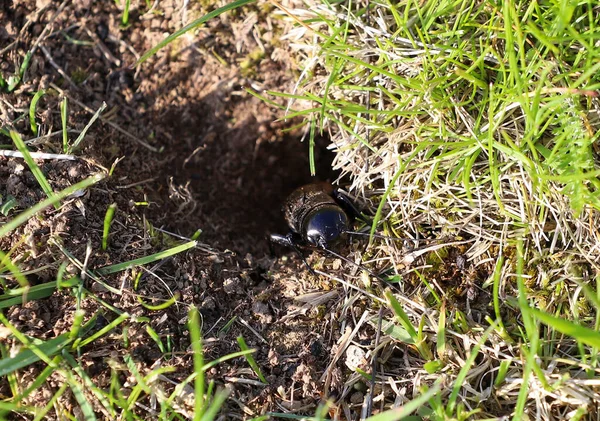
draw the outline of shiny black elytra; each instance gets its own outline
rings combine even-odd
[[[348,197],[327,183],[313,183],[298,188],[286,199],[283,208],[290,231],[287,235],[273,234],[269,238],[274,243],[294,249],[302,258],[305,264],[312,270],[305,260],[299,249],[301,247],[318,248],[334,254],[329,248],[341,239],[350,229],[352,223],[357,217],[362,219],[361,215]]]

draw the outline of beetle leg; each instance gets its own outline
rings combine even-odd
[[[290,248],[295,251],[302,260],[312,274],[316,276],[316,274],[312,267],[309,265],[301,251],[298,246],[300,241],[297,234],[291,232],[286,235],[275,234],[271,234],[270,237],[271,242]]]
[[[344,211],[348,214],[354,219],[358,219],[362,221],[367,224],[372,223],[367,218],[362,215],[348,196],[335,188],[332,194],[337,203],[342,207]]]
[[[271,234],[270,237],[270,241],[273,243],[278,244],[285,247],[294,248],[296,242],[295,242],[293,237],[293,233],[288,233],[287,235],[275,234]]]

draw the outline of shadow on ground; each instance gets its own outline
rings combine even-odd
[[[68,5],[57,15],[58,5],[51,2],[40,8],[34,0],[5,5],[0,11],[0,18],[10,21],[0,32],[0,40],[11,46],[0,56],[4,76],[16,72],[22,58],[45,29],[50,28],[32,59],[23,84],[16,92],[2,95],[2,125],[12,122],[25,139],[34,137],[27,119],[18,120],[23,110],[28,109],[33,92],[48,89],[37,108],[41,134],[60,129],[60,103],[64,95],[69,99],[69,127],[81,131],[93,115],[82,106],[95,110],[106,101],[105,121],[93,124],[77,154],[86,160],[42,163],[53,189],[59,190],[97,171],[97,163],[108,168],[119,160],[112,177],[87,192],[79,201],[72,200],[59,212],[51,209],[1,242],[1,248],[8,251],[22,238],[31,238],[16,249],[23,270],[45,267],[35,275],[41,283],[56,279],[56,270],[66,256],[50,239],[58,239],[72,256],[84,262],[90,244],[89,269],[131,260],[178,245],[182,240],[152,232],[155,226],[188,238],[201,228],[200,240],[218,251],[230,250],[235,252],[213,255],[195,249],[141,269],[141,278],[129,270],[105,279],[119,294],[87,278],[85,286],[91,293],[80,304],[87,315],[99,314],[109,322],[117,317],[99,301],[145,318],[162,339],[169,338],[174,352],[166,356],[140,323],[130,323],[126,348],[118,338],[103,337],[79,357],[97,386],[106,387],[111,375],[107,357],[119,359],[129,354],[149,367],[160,360],[177,368],[170,378],[184,380],[192,367],[185,321],[189,306],[197,306],[202,314],[207,360],[238,350],[235,337],[243,333],[249,345],[257,347],[256,359],[273,387],[262,392],[242,384],[235,386],[237,399],[259,410],[273,408],[277,386],[290,387],[293,375],[300,376],[295,385],[304,384],[309,405],[319,400],[315,380],[322,368],[332,336],[327,341],[315,330],[311,318],[286,317],[293,309],[292,298],[302,289],[297,281],[301,273],[294,260],[283,266],[266,257],[268,233],[286,231],[280,204],[293,189],[310,181],[307,143],[300,142],[302,130],[285,131],[299,121],[278,121],[284,114],[245,92],[244,88],[289,92],[293,89],[292,61],[283,48],[272,47],[280,29],[257,9],[248,9],[243,22],[226,18],[210,21],[206,29],[173,45],[134,71],[130,67],[136,57],[178,26],[180,17],[176,0],[160,2],[163,15],[131,16],[131,25],[125,30],[119,26],[120,14],[113,2],[86,2]],[[8,319],[24,332],[40,338],[51,338],[70,330],[73,320],[75,298],[66,291],[7,310]],[[0,173],[13,177],[10,185],[0,187],[0,194],[14,194],[19,208],[25,208],[45,197],[34,180],[15,159],[0,159]],[[324,148],[326,141],[319,140],[316,151],[318,179],[331,179],[331,158]],[[218,382],[247,368],[245,361],[234,361],[208,373]],[[104,217],[110,203],[118,204],[106,252],[101,249]],[[61,152],[61,140],[58,136],[46,139],[42,151]],[[160,304],[178,294],[178,303],[166,309],[150,310],[141,303]],[[252,31],[259,31],[265,49],[261,59],[249,59],[259,47]],[[30,398],[38,407],[46,404],[43,388]],[[35,365],[23,372],[24,385],[37,374]],[[39,246],[34,254],[25,248],[31,243]],[[231,320],[243,320],[247,324],[235,323],[223,330]],[[144,143],[161,152],[148,150]]]

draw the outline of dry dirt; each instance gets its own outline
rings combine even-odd
[[[128,27],[120,25],[121,12],[113,1],[52,2],[48,1],[5,1],[0,8],[0,70],[6,79],[17,72],[27,52],[35,49],[23,81],[14,92],[0,94],[1,127],[14,126],[26,140],[35,137],[26,117],[33,93],[47,89],[36,110],[41,135],[61,129],[60,101],[68,97],[68,124],[71,143],[104,101],[107,105],[103,118],[91,127],[74,161],[37,161],[55,192],[117,162],[113,175],[78,199],[70,200],[58,211],[51,207],[0,242],[0,250],[16,249],[12,254],[32,284],[54,280],[60,263],[68,260],[56,243],[60,243],[74,258],[84,261],[88,244],[91,248],[88,265],[91,269],[144,256],[175,245],[178,239],[152,230],[150,225],[188,238],[201,228],[200,240],[216,253],[196,250],[175,256],[144,273],[136,289],[131,270],[106,278],[109,285],[122,290],[119,295],[88,279],[85,286],[92,293],[81,304],[88,317],[99,311],[107,324],[118,315],[99,304],[97,298],[137,317],[148,317],[163,340],[171,343],[172,351],[164,355],[139,323],[128,323],[129,344],[125,347],[119,331],[93,343],[78,359],[96,385],[108,387],[112,362],[123,363],[124,356],[131,355],[143,373],[159,363],[177,368],[170,378],[176,382],[190,375],[189,337],[184,325],[189,305],[201,309],[207,361],[239,349],[234,339],[242,333],[250,346],[259,348],[256,357],[271,385],[265,388],[226,381],[225,377],[255,377],[240,358],[212,370],[209,378],[234,389],[227,411],[233,417],[249,418],[241,404],[254,414],[279,408],[274,404],[278,386],[288,393],[292,384],[296,387],[295,404],[313,409],[320,397],[314,383],[334,337],[327,332],[313,330],[314,318],[299,315],[284,318],[295,306],[292,297],[302,292],[301,271],[294,257],[282,263],[269,256],[267,233],[286,231],[280,207],[283,199],[296,187],[310,181],[307,143],[300,143],[301,130],[283,131],[299,121],[277,121],[283,114],[248,94],[244,89],[290,91],[294,80],[294,63],[279,38],[282,28],[266,6],[247,8],[210,21],[203,29],[174,43],[138,68],[131,68],[137,57],[170,33],[204,12],[191,7],[183,13],[180,1],[161,1],[153,12],[133,7]],[[49,298],[10,308],[5,315],[24,333],[47,340],[71,329],[76,299],[64,290]],[[0,157],[1,197],[15,197],[17,205],[2,222],[43,199],[44,194],[22,160]],[[101,251],[103,219],[110,203],[118,204],[108,250]],[[61,384],[61,378],[53,378],[27,400],[31,405],[44,405]],[[177,304],[164,311],[151,311],[139,304],[138,295],[151,303],[159,303],[176,293],[181,294]],[[33,150],[61,153],[61,134],[43,138]],[[330,177],[330,158],[322,148],[317,150],[318,175],[323,179]],[[36,364],[20,375],[23,389],[40,370]],[[10,138],[1,135],[0,144],[13,149]],[[234,317],[238,318],[227,332],[221,330]],[[3,378],[2,395],[11,395]]]

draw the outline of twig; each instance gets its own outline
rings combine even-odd
[[[234,377],[224,377],[225,380],[231,382],[231,383],[246,384],[254,386],[263,387],[267,386],[267,384],[255,380],[242,378]]]
[[[373,402],[377,371],[377,362],[378,348],[380,340],[382,328],[382,322],[383,306],[379,307],[378,324],[377,331],[374,348],[372,355],[371,364],[372,369],[371,374],[370,389],[368,398],[365,403],[366,403],[365,414],[364,418],[369,418],[372,413],[372,406]]]
[[[155,177],[151,178],[135,182],[130,184],[124,185],[115,186],[115,188],[120,189],[127,189],[140,185],[147,183],[152,182],[158,179],[158,177]]]
[[[356,324],[354,328],[350,333],[346,334],[340,338],[338,348],[321,377],[319,381],[321,382],[325,382],[326,386],[330,384],[331,375],[331,371],[337,362],[346,350],[360,329],[360,328],[364,323],[369,315],[369,311],[365,310],[359,320]]]
[[[152,13],[159,3],[160,0],[154,0],[154,2],[152,6],[145,12],[140,16],[144,19],[151,19],[154,17]]]
[[[47,49],[43,46],[39,46],[40,49],[46,57],[52,67],[54,67],[57,71],[73,88],[77,89],[77,86],[73,81],[64,71],[54,60]]]
[[[198,242],[196,248],[205,252],[209,254],[215,255],[217,256],[225,254],[227,252],[220,252],[215,250],[208,245],[207,244]],[[153,229],[159,232],[161,232],[174,237],[187,241],[192,241],[192,239],[188,237],[184,236],[162,229],[163,228],[154,227]],[[125,187],[117,186],[117,188],[123,188]],[[137,185],[137,183],[133,185]]]
[[[45,38],[47,34],[49,29],[53,24],[56,19],[60,14],[67,4],[69,2],[66,0],[64,0],[56,10],[54,14],[50,20],[46,25],[34,43],[30,51],[30,54],[33,55],[40,44]]]
[[[248,322],[246,322],[243,318],[239,317],[238,320],[241,323],[247,328],[260,340],[264,343],[268,343],[257,331],[250,326]]]
[[[50,132],[46,134],[24,141],[25,144],[31,146],[40,144],[44,140],[56,135],[59,135],[63,133],[62,129],[52,132]],[[68,129],[67,132],[69,133],[78,134],[82,132],[80,130]]]
[[[310,26],[300,19],[294,14],[292,13],[285,7],[277,1],[275,0],[270,0],[273,5],[282,11],[289,16],[299,24],[309,31],[313,33],[317,32]]]
[[[111,52],[101,40],[98,35],[85,26],[84,25],[84,29],[88,35],[93,41],[100,51],[108,61],[112,63],[118,67],[121,66],[121,61],[112,54]]]
[[[347,287],[355,290],[374,300],[383,304],[386,304],[386,301],[375,295],[368,292],[367,291],[340,278],[325,272],[315,269],[314,268],[314,272],[320,275],[327,277],[340,283]]]
[[[7,46],[0,50],[0,55],[2,55],[6,52],[10,50],[17,42],[16,40],[8,44]]]

